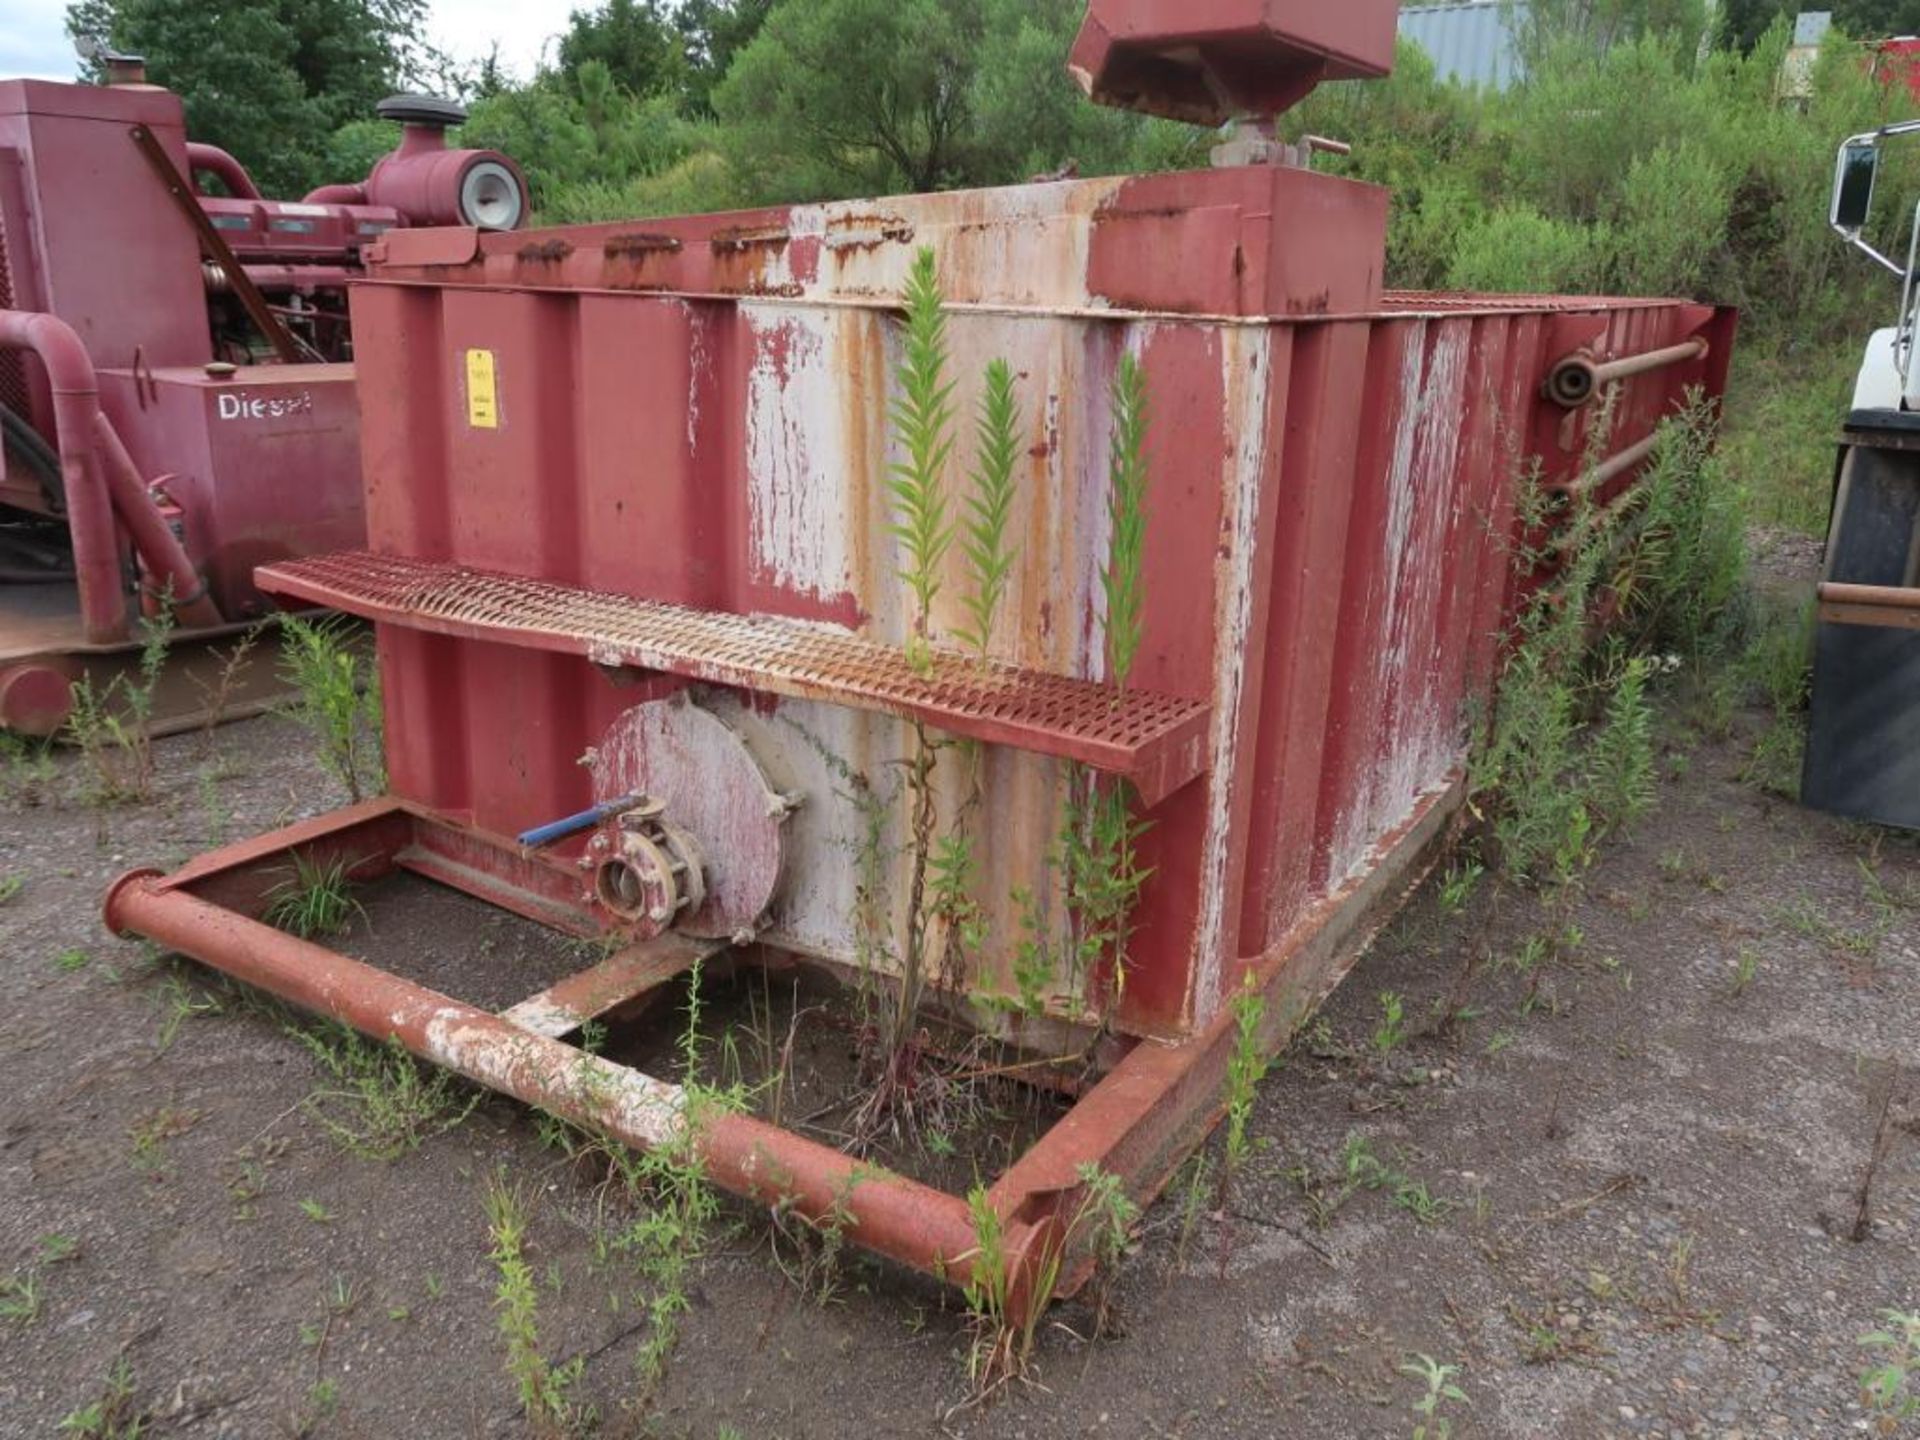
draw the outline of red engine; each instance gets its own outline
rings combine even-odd
[[[294,202],[266,198],[232,154],[188,140],[180,98],[146,82],[139,61],[111,56],[108,86],[0,80],[0,612],[0,725],[44,731],[59,721],[78,656],[133,642],[133,620],[168,597],[182,628],[210,631],[247,620],[269,607],[251,579],[256,564],[362,543],[364,528],[356,390],[346,294],[368,244],[399,227],[440,225],[509,230],[525,222],[527,187],[513,162],[494,152],[448,148],[445,133],[465,112],[446,101],[404,95],[381,102],[379,113],[403,125],[402,143],[357,184],[328,186]]]
[[[433,97],[394,96],[378,104],[379,116],[402,123],[403,141],[359,183],[324,185],[297,202],[266,200],[236,158],[214,146],[189,141],[186,156],[197,183],[203,175],[217,178],[226,193],[215,197],[197,189],[198,204],[256,287],[277,301],[283,321],[320,359],[349,359],[344,283],[359,270],[361,248],[393,228],[408,226],[464,226],[511,230],[523,223],[527,210],[525,182],[513,161],[494,151],[448,148],[444,132],[467,118],[462,106]],[[254,340],[243,308],[232,301],[234,287],[223,267],[211,259],[203,266],[214,310],[216,340],[237,364],[251,359]]]

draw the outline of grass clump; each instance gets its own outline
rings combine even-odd
[[[23,736],[11,731],[0,731],[0,796],[28,809],[45,802],[47,789],[58,773],[53,757],[53,741]]]
[[[1024,1278],[1008,1249],[1004,1225],[984,1184],[975,1184],[967,1196],[976,1244],[955,1263],[967,1267],[963,1293],[974,1328],[967,1359],[972,1392],[964,1405],[984,1404],[1014,1382],[1034,1379],[1033,1355],[1038,1324],[1058,1290],[1067,1255],[1083,1246],[1095,1269],[1092,1278],[1096,1333],[1104,1331],[1112,1319],[1111,1288],[1114,1272],[1129,1248],[1139,1217],[1138,1205],[1127,1195],[1119,1178],[1089,1163],[1077,1168],[1079,1185],[1076,1203],[1063,1228],[1042,1237],[1039,1251],[1027,1260]]]
[[[1219,1205],[1225,1210],[1233,1183],[1251,1155],[1252,1142],[1247,1131],[1259,1085],[1271,1066],[1261,1034],[1266,1014],[1266,1003],[1250,973],[1231,1002],[1235,1031],[1234,1043],[1229,1056],[1224,1090],[1226,1123],[1224,1159],[1219,1178]]]
[[[1812,684],[1811,664],[1815,626],[1815,611],[1811,599],[1798,604],[1769,603],[1759,606],[1747,648],[1733,668],[1731,684],[1748,698],[1765,706],[1769,716],[1740,773],[1744,782],[1791,800],[1798,798],[1807,733]]]
[[[39,1277],[36,1271],[26,1270],[0,1280],[0,1321],[25,1326],[30,1325],[38,1318],[42,1305]]]
[[[351,892],[351,864],[344,856],[318,857],[296,852],[292,859],[293,874],[269,890],[263,920],[271,926],[302,939],[341,934],[357,919],[365,920],[365,910]]]

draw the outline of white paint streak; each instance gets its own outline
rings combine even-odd
[[[520,1003],[501,1013],[501,1017],[522,1028],[553,1039],[559,1039],[579,1027],[585,1018],[570,1007],[551,1001],[542,994]]]
[[[441,1009],[425,1025],[428,1057],[482,1084],[537,1105],[543,1096],[569,1099],[620,1138],[649,1147],[667,1143],[681,1131],[687,1099],[683,1088],[529,1031],[504,1041],[496,1030],[475,1026],[460,1009]]]
[[[1332,854],[1331,879],[1337,885],[1367,864],[1377,839],[1402,824],[1451,762],[1456,737],[1455,717],[1437,713],[1431,674],[1444,572],[1456,559],[1444,551],[1457,501],[1454,480],[1466,410],[1464,392],[1472,331],[1470,321],[1445,322],[1429,358],[1425,331],[1409,336],[1400,379],[1401,408],[1387,479],[1388,511],[1377,573],[1383,578],[1375,616],[1382,642],[1373,652],[1375,692],[1382,699],[1383,750],[1348,814],[1340,817]]]
[[[1440,663],[1435,649],[1444,642],[1445,618],[1440,612],[1445,576],[1461,559],[1445,550],[1459,498],[1455,479],[1468,407],[1465,392],[1472,331],[1470,321],[1447,322],[1434,354],[1421,421],[1415,488],[1419,498],[1403,559],[1406,595],[1395,613],[1395,626],[1389,650],[1396,663],[1393,759],[1385,778],[1380,817],[1385,828],[1396,827],[1411,811],[1421,791],[1434,782],[1450,763],[1454,730],[1453,717],[1439,714],[1435,691]]]
[[[701,311],[691,306],[683,306],[690,337],[686,426],[687,451],[690,458],[697,459],[699,454],[698,433],[702,394],[713,387],[714,381],[710,357],[707,350],[707,319]]]
[[[893,771],[886,761],[907,754],[900,726],[886,717],[811,701],[783,700],[768,729],[783,745],[783,760],[809,801],[788,820],[785,839],[789,863],[788,878],[767,917],[767,939],[805,953],[822,955],[850,964],[858,961],[862,859],[867,847],[866,818],[856,801],[856,773],[878,788],[892,783]],[[891,835],[883,839],[883,862],[891,862]],[[885,756],[877,766],[873,756],[884,746]],[[891,875],[891,863],[882,863],[882,872]]]
[[[756,306],[741,308],[754,340],[747,386],[747,440],[749,555],[755,574],[793,592],[830,602],[853,591],[852,522],[843,485],[849,470],[848,438],[842,432],[840,341],[846,317],[802,308]]]
[[[819,240],[822,253],[818,275],[802,278],[793,274],[788,246],[772,252],[760,279],[769,289],[803,299],[901,294],[916,249],[930,245],[938,254],[949,292],[976,303],[1106,308],[1089,290],[1087,276],[1095,215],[1122,183],[1124,176],[1059,184],[1042,184],[794,207],[786,229],[795,240]]]
[[[1221,332],[1223,377],[1223,432],[1235,443],[1223,485],[1227,506],[1227,551],[1216,567],[1215,677],[1211,723],[1207,827],[1203,843],[1191,1006],[1196,1027],[1204,1027],[1222,1004],[1223,937],[1232,795],[1237,779],[1236,757],[1251,623],[1256,530],[1264,485],[1279,481],[1267,466],[1267,417],[1271,362],[1271,330]]]

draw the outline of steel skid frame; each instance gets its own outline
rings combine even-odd
[[[571,867],[408,802],[387,798],[346,808],[208,853],[170,875],[138,868],[117,879],[103,900],[106,924],[118,936],[146,936],[301,1009],[334,1020],[547,1113],[640,1149],[690,1143],[713,1182],[750,1203],[780,1207],[814,1222],[842,1216],[848,1237],[869,1250],[954,1286],[970,1279],[979,1255],[968,1201],[744,1113],[691,1113],[684,1088],[568,1042],[583,1023],[642,998],[725,945],[672,934],[614,951],[604,961],[496,1014],[277,929],[258,918],[297,858],[339,866],[356,883],[406,871],[572,934],[597,934],[601,926],[577,902],[580,882]],[[1129,1041],[1117,1060],[989,1189],[1001,1225],[1012,1306],[1018,1314],[1078,1290],[1093,1270],[1078,1215],[1087,1164],[1119,1177],[1136,1203],[1150,1203],[1220,1117],[1227,1064],[1236,1042],[1236,1016],[1229,1006],[1204,1030],[1181,1042]],[[1270,1054],[1311,1015],[1437,856],[1464,792],[1458,777],[1429,796],[1353,878],[1317,903],[1247,972],[1249,989],[1263,998],[1260,1044]],[[1041,1294],[1035,1278],[1057,1268],[1058,1282]]]

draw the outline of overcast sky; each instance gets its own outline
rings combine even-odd
[[[531,75],[546,39],[563,29],[569,11],[587,0],[431,0],[427,40],[461,60],[482,59],[497,39],[504,67],[522,79]],[[31,77],[74,79],[74,51],[63,30],[65,0],[0,0],[0,78]]]

